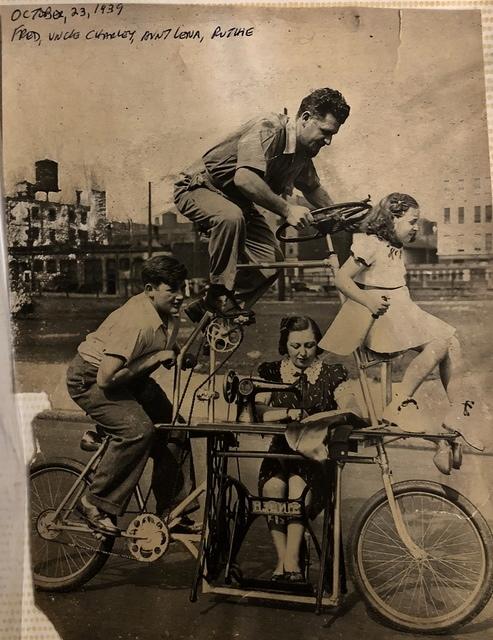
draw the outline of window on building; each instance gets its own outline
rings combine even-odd
[[[480,223],[481,221],[481,207],[479,206],[475,206],[474,209],[474,222],[476,223]]]
[[[39,239],[40,234],[40,230],[39,227],[33,227],[29,229],[29,238],[31,242],[33,242]]]
[[[130,268],[130,262],[129,258],[121,258],[119,262],[119,268],[122,270],[129,270]]]
[[[76,230],[73,228],[69,228],[68,233],[68,242],[71,244],[75,244],[76,240]]]
[[[36,221],[40,219],[39,212],[39,207],[35,206],[36,207],[32,207],[31,212],[31,219]]]
[[[80,220],[81,224],[87,224],[87,213],[86,211],[82,211],[80,214]]]
[[[481,234],[474,234],[474,250],[477,251],[481,251],[482,249],[482,238]]]
[[[450,208],[444,208],[444,223],[450,223]]]
[[[485,236],[485,250],[491,252],[493,248],[493,234],[491,233],[486,233]]]
[[[460,224],[464,224],[464,207],[459,207],[458,210],[458,223]]]
[[[68,214],[68,219],[69,223],[75,223],[76,219],[76,215],[74,210],[73,209],[69,209]]]
[[[485,208],[485,222],[492,222],[492,205],[486,205]]]
[[[48,220],[51,221],[55,221],[57,216],[57,212],[55,208],[50,208],[48,212]]]
[[[56,242],[56,232],[54,229],[50,229],[48,233],[49,241],[52,242]]]
[[[85,230],[80,230],[79,228],[78,233],[78,235],[80,243],[83,244],[87,244],[88,240],[88,232]]]
[[[57,272],[57,267],[56,260],[52,259],[50,259],[46,261],[46,267],[47,273],[48,273],[52,274]]]
[[[35,259],[33,264],[34,270],[34,271],[38,273],[43,271],[43,260],[39,259]]]

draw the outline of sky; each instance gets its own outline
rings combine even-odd
[[[61,193],[51,199],[72,202],[75,189],[105,188],[110,218],[146,221],[148,182],[152,182],[154,216],[172,202],[172,186],[174,177],[239,124],[263,112],[287,110],[294,116],[301,99],[314,88],[328,86],[341,90],[351,107],[351,115],[328,148],[321,151],[315,162],[325,186],[336,202],[372,196],[375,201],[392,191],[401,190],[416,196],[426,217],[436,219],[444,205],[443,179],[489,176],[489,166],[480,15],[479,11],[397,10],[382,9],[247,7],[136,5],[124,7],[120,15],[67,16],[67,22],[22,17],[13,21],[13,7],[2,7],[3,75],[3,150],[5,191],[11,193],[17,180],[34,180],[34,161],[48,157],[58,162]],[[136,30],[134,41],[85,39],[89,30]],[[253,36],[210,39],[215,27],[253,27]],[[18,40],[13,30],[23,25],[40,33],[41,45],[34,40]],[[50,43],[48,31],[80,31],[80,38]],[[145,30],[160,31],[172,29],[166,41],[139,42]],[[175,29],[199,31],[204,40],[173,38]]]

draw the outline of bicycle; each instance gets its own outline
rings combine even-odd
[[[440,483],[417,480],[393,483],[385,444],[407,438],[448,439],[453,451],[452,465],[459,470],[463,458],[457,434],[411,434],[379,424],[366,372],[370,367],[380,366],[383,405],[390,400],[392,388],[391,359],[374,359],[363,348],[354,353],[369,420],[341,411],[318,417],[335,477],[324,513],[321,541],[309,525],[306,534],[318,557],[318,571],[314,581],[303,585],[287,585],[243,576],[237,557],[253,521],[275,511],[278,516],[305,515],[304,495],[295,500],[266,498],[252,495],[241,481],[229,473],[229,460],[277,455],[240,447],[240,437],[285,434],[286,425],[257,423],[254,398],[258,390],[287,388],[281,383],[269,383],[228,372],[224,377],[223,394],[227,403],[237,409],[233,420],[219,421],[215,418],[216,374],[243,339],[244,328],[251,320],[241,315],[225,318],[206,313],[180,352],[175,371],[173,424],[157,425],[164,429],[186,429],[190,434],[207,438],[207,479],[163,520],[146,510],[148,499],[137,484],[134,494],[138,510],[121,536],[128,544],[128,554],[116,554],[143,562],[153,562],[164,555],[173,541],[182,544],[197,562],[190,598],[195,601],[201,583],[204,592],[312,605],[317,613],[324,607],[340,607],[346,583],[341,531],[342,471],[349,464],[378,464],[384,487],[363,504],[353,523],[348,546],[350,576],[370,611],[383,623],[396,629],[421,633],[451,633],[470,621],[485,607],[493,592],[493,535],[478,509],[457,491]],[[33,521],[33,574],[36,587],[54,592],[78,588],[99,572],[113,551],[114,537],[96,539],[93,532],[77,513],[76,505],[105,450],[107,440],[94,431],[85,434],[81,447],[94,453],[86,465],[70,460],[56,460],[35,464],[31,471],[31,510]],[[182,392],[181,369],[194,360],[190,348],[199,338],[210,347],[209,373],[194,392],[189,418],[183,426],[176,421],[191,379],[191,374]],[[199,531],[179,532],[180,522],[189,505],[205,492],[204,520]],[[297,266],[338,268],[327,233],[329,258],[322,261],[305,261]],[[196,422],[191,419],[196,398],[208,403],[207,421]],[[350,215],[367,209],[364,202],[335,205],[329,209],[328,218],[336,211],[350,211]],[[280,268],[294,264],[282,262],[260,265],[264,268]],[[374,456],[359,454],[359,449],[375,448]],[[327,220],[320,211],[324,234]],[[219,354],[226,355],[222,363],[215,362]],[[298,453],[283,455],[303,459]]]

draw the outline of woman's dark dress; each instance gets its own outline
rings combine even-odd
[[[273,392],[269,405],[273,408],[304,409],[308,415],[338,409],[333,393],[340,384],[348,379],[348,373],[343,365],[322,363],[319,375],[316,381],[310,383],[305,376],[300,376],[300,385],[302,385],[302,400],[298,399],[293,392]],[[266,482],[273,477],[281,477],[287,483],[290,476],[297,475],[303,478],[311,490],[312,496],[309,517],[314,518],[323,508],[329,487],[330,477],[329,468],[330,462],[321,463],[308,460],[304,461],[270,458],[265,458],[261,465],[259,473],[259,492],[261,496]],[[259,376],[268,381],[282,382],[281,361],[261,363],[258,368]],[[275,435],[269,448],[269,453],[294,453],[283,435]]]

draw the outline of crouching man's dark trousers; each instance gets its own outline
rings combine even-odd
[[[96,384],[97,368],[76,355],[67,372],[67,385],[70,396],[111,437],[105,453],[98,466],[88,491],[88,500],[96,506],[111,515],[122,515],[141,476],[149,456],[154,458],[152,485],[156,500],[156,510],[158,514],[172,507],[178,493],[187,495],[193,487],[194,482],[189,440],[179,432],[171,432],[171,442],[168,448],[169,432],[156,430],[154,424],[172,422],[172,405],[161,387],[150,377],[144,376],[127,385],[110,390],[103,390]],[[187,460],[182,466],[182,458]]]

